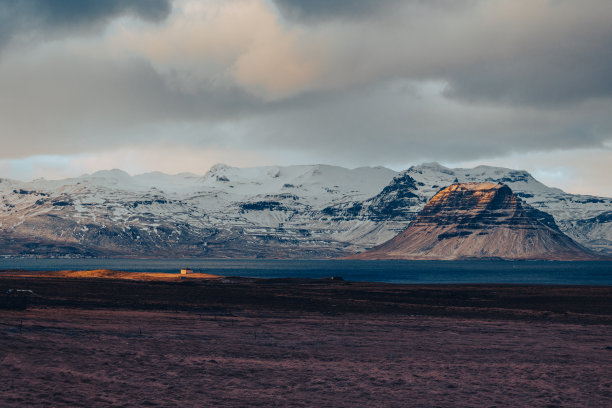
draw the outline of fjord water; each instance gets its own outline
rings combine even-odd
[[[486,284],[543,284],[566,285],[612,285],[612,261],[570,262],[542,261],[416,261],[386,260],[376,261],[348,260],[255,260],[167,259],[18,259],[11,259],[0,259],[0,269],[49,270],[76,270],[109,269],[131,272],[163,272],[178,273],[179,269],[187,267],[199,272],[227,276],[237,276],[263,278],[321,278],[339,276],[348,281],[363,281],[410,284],[465,284],[469,283]]]

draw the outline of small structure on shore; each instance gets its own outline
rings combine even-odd
[[[182,268],[180,272],[182,274],[180,275],[185,275],[194,273],[192,269],[186,268]]]

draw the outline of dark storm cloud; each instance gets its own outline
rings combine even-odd
[[[376,1],[368,0],[337,0],[333,1],[323,0],[274,0],[281,13],[287,17],[293,19],[316,20],[326,20],[336,18],[370,17],[386,7],[398,4],[402,0],[380,0]]]
[[[414,5],[435,8],[444,8],[448,10],[457,10],[478,2],[480,0],[273,0],[282,14],[286,17],[293,20],[300,20],[309,22],[320,21],[326,21],[336,19],[372,19],[384,13],[388,13],[407,5]]]
[[[513,52],[509,51],[507,55],[485,58],[448,70],[443,67],[438,68],[440,75],[448,80],[449,86],[445,93],[449,97],[467,101],[484,103],[495,102],[519,105],[545,106],[569,104],[595,98],[612,98],[612,28],[600,33],[595,29],[590,32],[571,33],[559,38],[559,44],[542,46],[535,52],[527,47]],[[536,37],[531,40],[536,44],[541,39]]]
[[[164,19],[171,10],[170,0],[0,0],[0,44],[8,41],[12,38],[20,36],[30,36],[47,32],[64,32],[76,29],[90,30],[98,27],[114,17],[126,14],[130,14],[146,20],[157,21]]]
[[[531,2],[518,2],[507,0],[445,2],[441,0],[432,2],[406,1],[391,13],[344,24],[338,31],[338,71],[329,76],[336,82],[352,80],[356,83],[399,77],[414,80],[438,80],[448,82],[445,96],[468,103],[545,106],[579,103],[592,98],[612,98],[612,25],[612,2],[600,0],[579,2],[535,0]],[[327,11],[331,16],[339,10],[331,6],[312,9],[312,13]],[[357,13],[365,8],[344,6],[345,13]],[[372,3],[364,3],[363,7],[370,7]],[[304,2],[304,10],[309,10]]]

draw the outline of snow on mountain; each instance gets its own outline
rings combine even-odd
[[[155,172],[132,176],[120,170],[102,171],[65,180],[37,180],[30,182],[0,179],[0,255],[143,256],[266,257],[295,257],[312,258],[341,256],[380,244],[401,232],[437,191],[455,182],[502,182],[510,186],[515,193],[534,207],[553,214],[561,230],[583,244],[598,250],[610,251],[612,245],[612,199],[573,195],[545,186],[523,171],[482,166],[471,169],[449,169],[435,163],[427,163],[398,173],[383,167],[367,167],[352,169],[326,165],[280,166],[237,168],[221,164],[215,165],[203,176],[186,173],[171,175]]]
[[[396,172],[383,167],[366,167],[349,170],[341,167],[327,165],[295,166],[281,167],[277,166],[246,168],[236,168],[221,164],[212,167],[202,180],[202,185],[216,191],[220,191],[237,197],[241,196],[244,201],[281,195],[299,195],[301,200],[306,200],[305,204],[314,207],[321,207],[337,201],[365,199],[378,192],[380,188],[390,181]]]
[[[312,231],[312,219],[319,209],[346,201],[366,199],[377,192],[392,179],[396,172],[382,167],[350,169],[325,165],[251,168],[242,169],[216,164],[204,177],[187,174],[172,176],[159,173],[149,173],[133,177],[119,170],[104,171],[65,180],[39,180],[23,183],[7,180],[0,184],[0,227],[4,233],[0,246],[6,254],[23,254],[93,256],[135,255],[142,256],[333,256],[340,254],[345,244],[335,245],[325,224],[317,231]]]
[[[537,209],[552,214],[561,231],[580,243],[594,250],[612,254],[612,198],[568,194],[557,188],[550,188],[536,180],[526,171],[487,166],[479,166],[472,169],[451,169],[436,163],[423,163],[401,172],[378,194],[364,201],[346,202],[324,209],[332,221],[339,225],[339,232],[335,237],[341,241],[352,243],[351,249],[359,246],[372,247],[392,238],[405,229],[433,196],[441,189],[454,183],[483,182],[505,183],[523,200]],[[340,225],[344,222],[352,223],[353,228],[346,228]]]

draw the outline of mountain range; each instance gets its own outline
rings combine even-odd
[[[604,254],[612,254],[612,198],[570,194],[544,185],[524,171],[485,166],[468,169],[451,169],[435,163],[426,163],[398,172],[382,167],[366,167],[351,169],[328,165],[278,166],[238,168],[221,164],[213,166],[205,175],[149,173],[132,176],[120,170],[110,170],[63,180],[40,179],[28,182],[0,178],[0,256],[130,257],[205,257],[328,258],[350,255],[379,245],[403,231],[435,194],[443,188],[457,182],[483,182],[504,183],[521,199],[536,209],[551,215],[561,231],[583,246]]]

